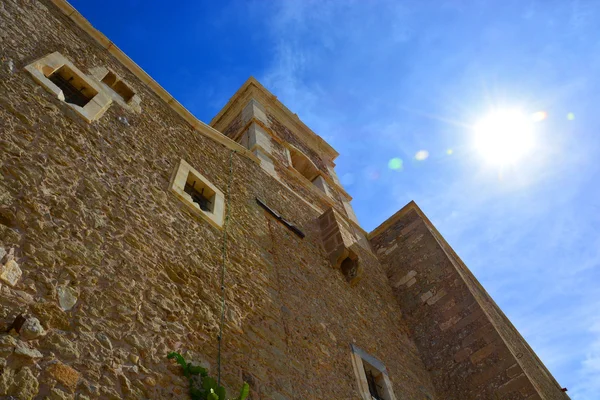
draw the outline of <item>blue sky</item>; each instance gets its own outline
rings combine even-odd
[[[371,230],[412,199],[418,203],[506,313],[573,399],[600,399],[600,169],[599,165],[600,89],[600,1],[520,0],[353,1],[279,1],[162,2],[122,0],[73,1],[73,5],[200,119],[207,123],[251,74],[259,80],[306,123],[339,151],[337,172],[354,199],[353,205],[364,228]],[[527,113],[547,111],[547,119],[535,124],[536,145],[531,153],[515,165],[501,168],[492,165],[473,148],[473,124],[494,107],[518,108]],[[394,157],[402,160],[402,169],[390,169],[387,162]],[[415,160],[415,153],[424,150],[429,154],[425,160]]]

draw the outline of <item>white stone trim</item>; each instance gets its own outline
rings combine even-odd
[[[159,97],[174,111],[179,115],[195,130],[199,133],[251,160],[257,163],[260,162],[252,153],[240,145],[212,127],[199,120],[194,116],[178,102],[162,87],[134,62],[121,50],[103,34],[96,29],[70,4],[65,0],[50,0],[65,16],[71,20],[88,35],[95,40],[98,45],[105,49],[154,93]]]
[[[111,97],[98,85],[81,71],[59,52],[54,52],[26,66],[25,70],[29,72],[37,83],[61,100],[89,123],[101,117],[108,108],[112,102]],[[93,89],[96,93],[84,107],[65,102],[65,97],[62,90],[51,81],[48,77],[64,66],[66,66],[75,76]]]
[[[141,100],[140,96],[133,90],[132,86],[120,77],[116,72],[109,68],[101,66],[103,67],[96,67],[89,70],[92,79],[101,87],[106,89],[105,92],[116,102],[125,109],[133,111],[137,113],[141,112],[141,105],[140,107]],[[122,96],[117,93],[114,88],[102,81],[109,73],[113,74],[115,77],[115,83],[112,85],[119,83],[125,86],[135,94],[128,100],[126,102]]]
[[[225,213],[225,199],[223,193],[206,178],[190,165],[185,160],[181,159],[178,166],[173,175],[171,180],[170,187],[171,191],[183,202],[192,213],[202,218],[218,229],[223,229]],[[215,193],[213,203],[213,207],[212,211],[205,211],[201,209],[197,203],[193,202],[191,197],[183,190],[190,174],[196,179]]]

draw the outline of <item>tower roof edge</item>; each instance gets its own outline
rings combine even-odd
[[[246,104],[238,104],[243,98],[247,91],[253,91],[260,96],[262,100],[267,102],[262,106],[269,106],[280,111],[291,122],[292,122],[315,149],[320,153],[326,156],[331,162],[340,155],[334,148],[305,124],[298,116],[290,110],[271,92],[262,85],[254,76],[250,76],[233,95],[217,114],[212,119],[209,124],[218,130],[223,120],[228,114],[228,112],[244,106]]]

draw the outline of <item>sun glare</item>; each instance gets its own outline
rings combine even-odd
[[[492,112],[479,121],[474,127],[475,137],[475,145],[477,149],[488,162],[499,165],[514,164],[528,154],[532,149],[534,145],[533,125],[530,117],[517,110],[497,110]]]

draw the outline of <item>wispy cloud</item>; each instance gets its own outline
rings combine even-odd
[[[600,390],[600,291],[596,285],[600,278],[600,226],[597,181],[600,171],[596,164],[600,148],[592,133],[595,119],[590,108],[580,101],[600,87],[592,69],[600,63],[600,57],[585,51],[586,46],[599,47],[591,38],[600,33],[590,22],[600,7],[584,1],[556,2],[514,2],[513,12],[503,3],[450,1],[430,3],[402,2],[355,3],[290,1],[281,3],[269,11],[272,63],[259,79],[308,124],[341,152],[337,169],[355,198],[354,205],[366,228],[372,228],[412,199],[417,201],[459,253],[574,399],[592,399]],[[500,172],[485,167],[470,146],[468,125],[493,104],[515,104],[532,112],[545,109],[551,117],[541,126],[537,152],[519,167]],[[402,159],[402,168],[388,169],[389,159]],[[566,115],[574,110],[586,120],[567,121]],[[418,159],[414,154],[425,149],[429,157]]]

